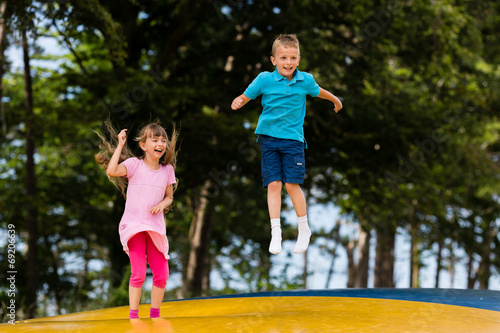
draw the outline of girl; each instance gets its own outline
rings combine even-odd
[[[117,133],[108,121],[106,125],[111,135],[118,139],[109,143],[102,135],[98,134],[103,141],[102,151],[95,156],[97,163],[103,165],[110,180],[119,188],[126,198],[125,209],[119,225],[119,234],[124,251],[129,255],[131,266],[131,273],[129,288],[130,319],[138,318],[138,310],[142,286],[146,276],[147,262],[153,275],[153,285],[151,293],[151,303],[150,318],[159,317],[160,307],[169,273],[168,260],[168,252],[169,248],[163,211],[167,211],[173,200],[174,186],[176,182],[174,171],[176,160],[176,153],[175,148],[178,134],[174,128],[170,141],[165,131],[157,122],[146,125],[135,139],[138,143],[144,154],[138,158],[134,156],[126,146],[126,128]]]

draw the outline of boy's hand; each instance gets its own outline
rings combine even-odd
[[[335,107],[334,109],[335,113],[338,113],[343,107],[342,103],[339,100],[338,102],[334,102]]]
[[[231,106],[232,109],[235,110],[236,110],[242,107],[245,103],[244,99],[240,96],[236,98],[235,98],[232,103]]]
[[[335,113],[337,113],[341,110],[343,106],[342,103],[339,98],[334,95],[328,91],[320,87],[320,92],[318,96],[320,98],[328,100],[334,103],[335,107],[334,108]]]

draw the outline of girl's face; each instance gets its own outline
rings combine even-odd
[[[276,68],[278,72],[281,76],[285,77],[289,80],[293,80],[293,74],[295,70],[298,66],[300,61],[300,53],[297,48],[291,47],[278,46],[275,51],[275,55],[270,57],[271,61]]]
[[[146,158],[152,158],[158,161],[162,157],[166,150],[167,142],[166,138],[162,136],[148,136],[145,142],[140,142],[140,147],[144,150]]]

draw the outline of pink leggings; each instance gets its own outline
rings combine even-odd
[[[141,288],[145,280],[147,268],[147,264],[148,262],[153,276],[153,285],[159,288],[165,288],[169,274],[168,260],[164,256],[156,247],[148,233],[149,232],[140,232],[133,236],[128,242],[129,252],[129,256],[131,264],[131,275],[129,285],[137,288]]]

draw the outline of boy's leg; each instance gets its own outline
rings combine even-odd
[[[299,184],[297,184],[285,183],[285,188],[290,197],[292,201],[293,206],[297,216],[299,217],[307,215],[307,211],[305,197],[301,189]]]
[[[268,184],[268,205],[269,213],[271,221],[271,234],[272,236],[269,248],[269,252],[273,254],[277,254],[281,252],[281,240],[282,240],[281,236],[280,217],[281,203],[282,181],[275,181]]]
[[[281,230],[280,223],[281,203],[282,183],[281,158],[281,154],[279,151],[279,139],[274,138],[263,135],[258,138],[261,146],[262,162],[261,161],[262,170],[262,176],[263,186],[268,188],[268,207],[271,224],[272,239],[270,244],[269,251],[274,254],[277,254],[281,252]]]
[[[307,249],[309,244],[311,233],[308,223],[307,215],[301,217],[297,217],[298,225],[298,236],[296,244],[293,251],[295,254],[299,254],[305,252]]]
[[[283,170],[284,176],[283,180],[286,189],[291,198],[298,220],[298,238],[293,253],[301,253],[306,251],[309,243],[311,233],[307,223],[307,211],[305,197],[299,185],[303,183],[305,174],[305,164],[304,143],[293,140],[284,141],[281,151],[283,163]]]
[[[274,181],[267,185],[268,193],[268,197],[267,199],[268,203],[268,207],[270,219],[279,219],[281,211],[281,201],[282,185],[282,181]]]
[[[298,238],[293,252],[297,254],[305,252],[307,249],[309,244],[311,233],[308,225],[307,214],[306,216],[307,211],[305,197],[301,189],[299,184],[292,184],[286,183],[285,186],[286,189],[291,198],[297,216],[298,226]]]

